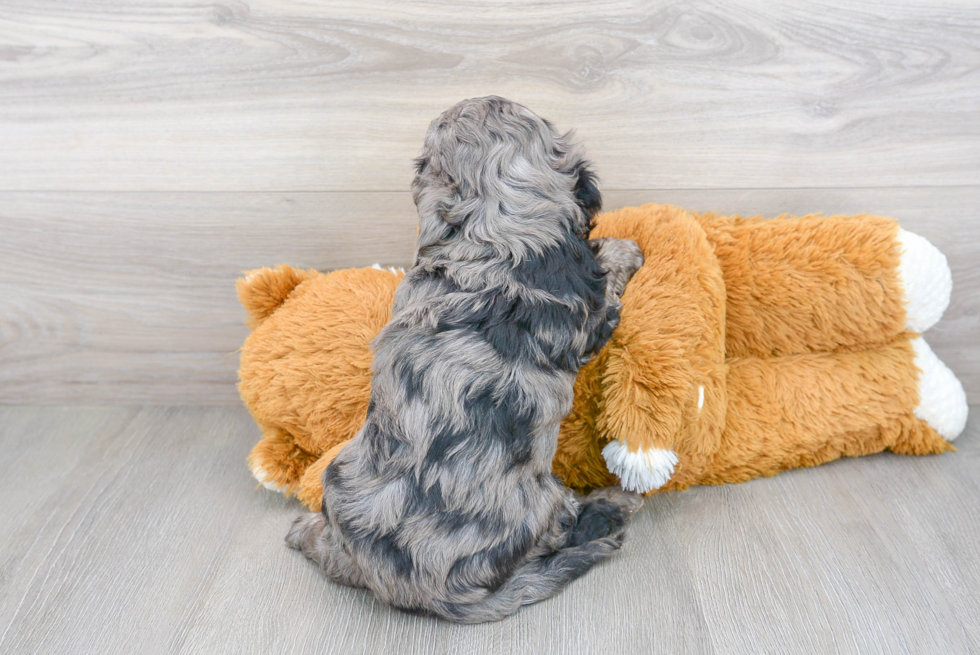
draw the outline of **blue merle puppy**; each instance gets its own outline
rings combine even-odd
[[[412,187],[421,223],[414,265],[397,289],[391,321],[374,341],[372,392],[365,425],[324,472],[322,512],[298,517],[286,539],[340,584],[371,589],[377,597],[399,608],[468,623],[499,620],[527,604],[544,600],[620,547],[628,521],[643,499],[611,486],[579,499],[550,472],[560,424],[571,408],[577,371],[606,343],[619,320],[621,292],[643,259],[635,242],[617,239],[587,240],[601,198],[581,149],[526,107],[495,96],[462,101],[430,123]]]

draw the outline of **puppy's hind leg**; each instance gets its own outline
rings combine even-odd
[[[322,513],[307,513],[297,517],[285,539],[289,547],[302,551],[307,558],[318,564],[327,576],[336,583],[352,587],[365,587],[360,571],[350,555],[345,551],[333,526],[329,525]]]
[[[634,513],[642,506],[643,497],[636,493],[624,490],[616,485],[592,491],[583,501],[575,525],[568,534],[566,547],[574,547],[598,539],[619,535],[624,531]]]

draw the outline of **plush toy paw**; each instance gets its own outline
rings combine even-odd
[[[276,483],[272,478],[272,476],[258,465],[254,464],[251,469],[252,476],[267,489],[272,491],[281,493],[284,492],[288,485]]]
[[[924,421],[947,441],[953,441],[964,429],[967,421],[968,409],[966,394],[960,382],[949,368],[937,357],[923,338],[919,337],[911,340],[915,354],[914,363],[921,371],[919,382],[920,401],[914,412],[915,416]]]
[[[619,478],[621,487],[625,490],[646,493],[659,488],[668,482],[678,462],[677,454],[670,450],[652,448],[631,453],[625,443],[613,439],[601,450],[608,470]]]
[[[899,275],[905,292],[906,308],[906,329],[919,333],[924,332],[937,323],[949,305],[952,287],[952,276],[945,256],[926,239],[916,234],[900,228],[898,238],[902,251],[900,256]]]

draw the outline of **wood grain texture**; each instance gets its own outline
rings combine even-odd
[[[787,2],[774,13],[763,0],[675,1],[459,1],[161,0],[145,3],[37,0],[6,0],[0,11],[0,402],[93,402],[194,403],[235,402],[236,350],[246,334],[232,284],[241,270],[283,262],[326,269],[380,262],[407,264],[414,235],[414,214],[407,192],[411,164],[429,120],[459,98],[495,92],[524,102],[563,127],[576,127],[603,179],[608,208],[653,201],[738,213],[872,212],[891,214],[936,242],[951,257],[956,285],[953,307],[929,339],[963,379],[974,401],[980,399],[980,275],[975,217],[980,201],[980,4],[966,0]]]
[[[920,458],[885,454],[848,460],[732,486],[699,488],[652,497],[637,516],[624,550],[550,600],[493,625],[460,626],[389,610],[366,592],[334,586],[281,541],[299,504],[256,486],[243,461],[258,433],[244,409],[228,407],[82,408],[0,407],[0,447],[9,457],[0,492],[0,653],[317,653],[359,655],[534,653],[543,655],[627,653],[758,654],[809,653],[956,654],[980,651],[980,560],[975,556],[980,530],[980,412],[976,406],[956,453]]]
[[[0,193],[0,261],[0,402],[43,402],[236,403],[237,350],[248,332],[233,288],[242,270],[281,263],[324,269],[381,263],[409,265],[415,236],[416,216],[408,193],[225,193],[6,193]],[[608,191],[605,202],[608,209],[654,201],[676,204],[694,209],[773,216],[782,213],[878,213],[898,217],[907,228],[928,237],[948,255],[954,274],[954,299],[942,322],[928,333],[929,343],[962,379],[974,401],[980,400],[980,223],[977,218],[979,187],[877,189],[703,190]]]
[[[0,15],[0,190],[271,191],[401,190],[428,122],[449,105],[465,97],[494,93],[520,100],[562,127],[578,129],[609,188],[770,188],[977,184],[980,179],[980,5],[967,0],[842,0],[785,2],[774,12],[765,0],[720,0],[712,3],[608,0],[526,0],[488,4],[474,0],[372,0],[316,2],[305,0],[170,0],[145,3],[106,3],[77,0],[5,0]]]

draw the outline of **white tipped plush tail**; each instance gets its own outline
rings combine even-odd
[[[913,413],[920,419],[925,421],[944,438],[949,441],[954,440],[964,429],[967,421],[968,409],[966,394],[960,382],[949,368],[936,356],[923,338],[919,337],[911,340],[915,354],[914,363],[921,371],[919,382],[920,403]]]
[[[904,290],[906,305],[906,329],[920,333],[924,332],[938,322],[949,304],[952,287],[952,276],[945,256],[926,239],[900,228],[898,238],[902,251],[900,257],[899,274]]]
[[[613,439],[603,448],[602,453],[610,472],[619,477],[621,486],[624,490],[645,493],[662,487],[670,478],[678,461],[677,454],[670,450],[652,448],[631,453],[625,443]]]

